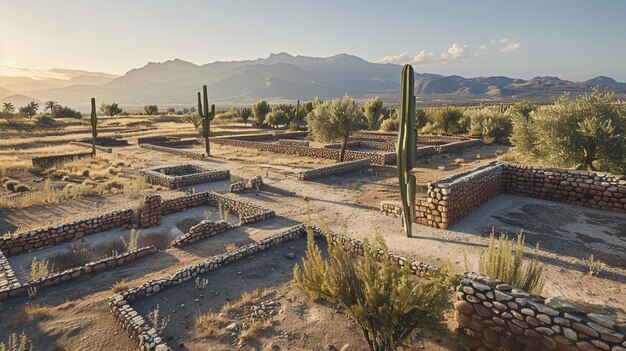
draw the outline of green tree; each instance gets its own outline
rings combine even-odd
[[[247,122],[250,117],[252,114],[252,109],[250,108],[242,108],[241,110],[240,108],[239,114],[241,118],[244,122],[244,125],[247,125]]]
[[[183,121],[187,122],[192,124],[197,131],[199,130],[199,128],[202,124],[202,119],[198,114],[194,113],[190,114],[188,114],[183,116]]]
[[[526,119],[530,119],[530,115],[533,111],[537,110],[538,106],[535,104],[529,102],[523,101],[515,104],[510,107],[507,112],[511,114],[511,115],[515,115],[518,114],[522,116]]]
[[[19,108],[19,114],[29,117],[27,118],[31,118],[36,115],[39,107],[39,104],[33,101],[30,102],[30,103],[23,107]]]
[[[306,255],[301,264],[294,267],[293,275],[296,286],[310,296],[323,299],[335,305],[346,313],[361,329],[370,351],[392,351],[405,343],[416,328],[423,328],[438,331],[445,331],[444,312],[452,306],[448,298],[449,289],[454,285],[454,280],[443,267],[423,278],[415,279],[406,263],[403,267],[394,266],[389,259],[382,258],[378,263],[379,248],[384,258],[389,253],[381,236],[377,236],[372,251],[365,247],[363,257],[354,257],[328,235],[328,257],[324,258],[321,251],[313,239],[313,234],[309,232]]]
[[[427,113],[424,109],[418,109],[420,108],[416,109],[416,121],[415,125],[418,130],[424,127],[430,120],[430,119]]]
[[[508,143],[512,130],[512,122],[510,116],[507,114],[499,112],[499,109],[491,107],[484,107],[484,108],[473,110],[466,112],[466,116],[470,117],[470,133],[472,136],[481,137],[486,144],[491,144],[495,142],[502,144]]]
[[[280,110],[274,110],[267,115],[267,120],[269,125],[274,127],[278,127],[280,125],[285,125],[289,123],[289,121],[288,114],[283,110],[278,109]]]
[[[56,111],[61,107],[57,102],[53,101],[46,101],[45,104],[44,111],[50,111],[51,116],[54,117],[55,117]]]
[[[541,107],[529,115],[529,119],[521,118],[514,119],[514,130],[512,140],[518,152],[532,159],[560,167],[572,167],[577,169],[598,170],[622,173],[626,170],[626,106],[616,99],[612,93],[596,88],[590,93],[577,98],[572,98],[567,94],[563,95],[557,102],[552,105]]]
[[[144,108],[144,112],[148,115],[157,115],[159,112],[157,105],[145,105]]]
[[[100,109],[104,114],[112,117],[123,112],[121,108],[120,109],[117,103],[108,104],[102,103],[100,107]]]
[[[365,105],[363,107],[363,113],[369,130],[376,130],[379,128],[384,110],[384,106],[383,102],[379,97],[375,97],[366,101]]]
[[[434,111],[432,118],[436,126],[446,135],[450,135],[451,132],[457,127],[460,120],[463,116],[463,112],[459,109],[454,107],[446,107],[441,109]]]
[[[259,126],[259,130],[262,126],[268,113],[272,110],[266,100],[258,100],[252,107],[253,113],[255,117],[258,121]]]
[[[15,107],[12,103],[8,102],[4,102],[6,103],[3,103],[3,112],[8,113],[14,113],[15,111]]]
[[[343,162],[345,158],[345,152],[347,143],[352,132],[357,131],[362,124],[363,118],[361,111],[353,99],[346,95],[343,99],[336,99],[318,104],[314,109],[307,117],[308,127],[316,139],[325,142],[329,142],[341,140],[342,144],[340,156],[340,162]]]

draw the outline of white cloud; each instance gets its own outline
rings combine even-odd
[[[421,50],[419,54],[413,57],[413,59],[412,63],[419,64],[426,64],[431,62],[433,57],[434,57],[434,53],[430,52],[426,52],[425,50]]]
[[[503,38],[498,41],[501,44],[505,44],[509,42],[510,40],[506,38]]]
[[[457,43],[453,43],[453,45],[449,48],[447,52],[441,54],[441,60],[445,62],[450,61],[456,60],[467,56],[467,45],[463,46],[461,46]]]
[[[483,50],[486,49],[486,44],[481,44],[479,47],[479,49]]]
[[[395,55],[386,56],[376,62],[377,63],[385,64],[388,63],[402,64],[403,63],[409,62],[411,59],[407,52],[406,51],[399,54]]]
[[[500,52],[505,53],[511,52],[517,50],[521,47],[521,44],[519,42],[509,41],[504,47],[500,49]]]

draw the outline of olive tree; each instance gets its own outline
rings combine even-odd
[[[346,146],[351,133],[358,130],[362,123],[363,117],[360,109],[352,98],[346,95],[343,99],[337,99],[324,102],[317,105],[307,117],[308,127],[316,139],[323,142],[331,142],[339,140],[342,142],[340,157],[340,162],[344,162]]]
[[[563,95],[555,104],[542,107],[530,114],[528,119],[522,117],[514,118],[512,141],[519,153],[531,159],[560,167],[572,167],[577,169],[598,170],[622,173],[626,170],[626,107],[615,98],[613,94],[599,89],[594,89],[594,91],[578,98],[572,98],[567,94]]]
[[[259,126],[259,130],[262,126],[267,115],[271,110],[270,105],[264,100],[259,100],[259,101],[255,103],[252,107],[253,113],[255,117],[258,121]]]
[[[446,108],[436,110],[432,115],[433,123],[445,134],[443,135],[448,135],[458,126],[459,122],[463,116],[463,113],[460,109],[452,107],[444,107]]]
[[[384,106],[383,102],[379,97],[375,97],[366,101],[365,105],[363,107],[363,113],[367,126],[369,130],[377,130],[380,126],[380,125],[384,110]]]

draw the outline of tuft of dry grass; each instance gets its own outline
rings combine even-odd
[[[231,322],[220,314],[210,313],[199,314],[196,315],[194,323],[194,328],[197,335],[201,337],[211,337],[220,338],[225,336],[230,333],[224,328]]]
[[[54,267],[49,262],[47,259],[39,260],[35,257],[34,257],[29,267],[29,271],[26,280],[30,282],[35,281],[48,276],[54,271]]]
[[[259,333],[272,327],[273,322],[272,319],[267,318],[260,321],[255,321],[254,323],[250,323],[247,327],[242,329],[239,335],[239,338],[244,341],[250,340],[258,335]]]
[[[237,244],[233,243],[229,243],[225,245],[225,248],[228,253],[236,251],[239,247]]]
[[[465,159],[461,157],[459,158],[455,158],[454,161],[455,164],[460,165],[464,163],[465,161]]]
[[[117,281],[113,284],[111,288],[112,292],[117,293],[130,289],[131,285],[127,280],[127,278],[123,278],[122,280]]]

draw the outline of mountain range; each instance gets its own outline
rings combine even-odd
[[[136,110],[147,104],[156,104],[160,107],[193,106],[196,102],[196,95],[203,84],[207,85],[211,101],[219,105],[249,104],[261,98],[276,101],[319,98],[325,99],[339,97],[348,94],[358,99],[379,96],[392,104],[398,101],[401,65],[372,63],[353,55],[341,54],[324,58],[296,56],[285,53],[281,53],[254,60],[225,62],[221,61],[200,65],[177,59],[159,63],[151,62],[140,68],[133,69],[121,76],[82,71],[56,69],[60,73],[70,73],[71,79],[58,79],[36,80],[24,77],[0,77],[0,102],[6,102],[19,97],[20,103],[12,102],[19,107],[24,98],[36,100],[53,100],[75,108],[85,109],[91,97],[95,97],[98,102],[118,102],[123,109]],[[601,76],[582,82],[574,82],[550,76],[538,77],[528,80],[500,76],[467,78],[455,75],[449,76],[427,73],[415,73],[415,92],[420,102],[428,104],[445,103],[503,102],[507,101],[528,100],[543,102],[552,101],[566,91],[576,94],[588,92],[597,84],[626,97],[626,83],[620,83],[608,77]]]

